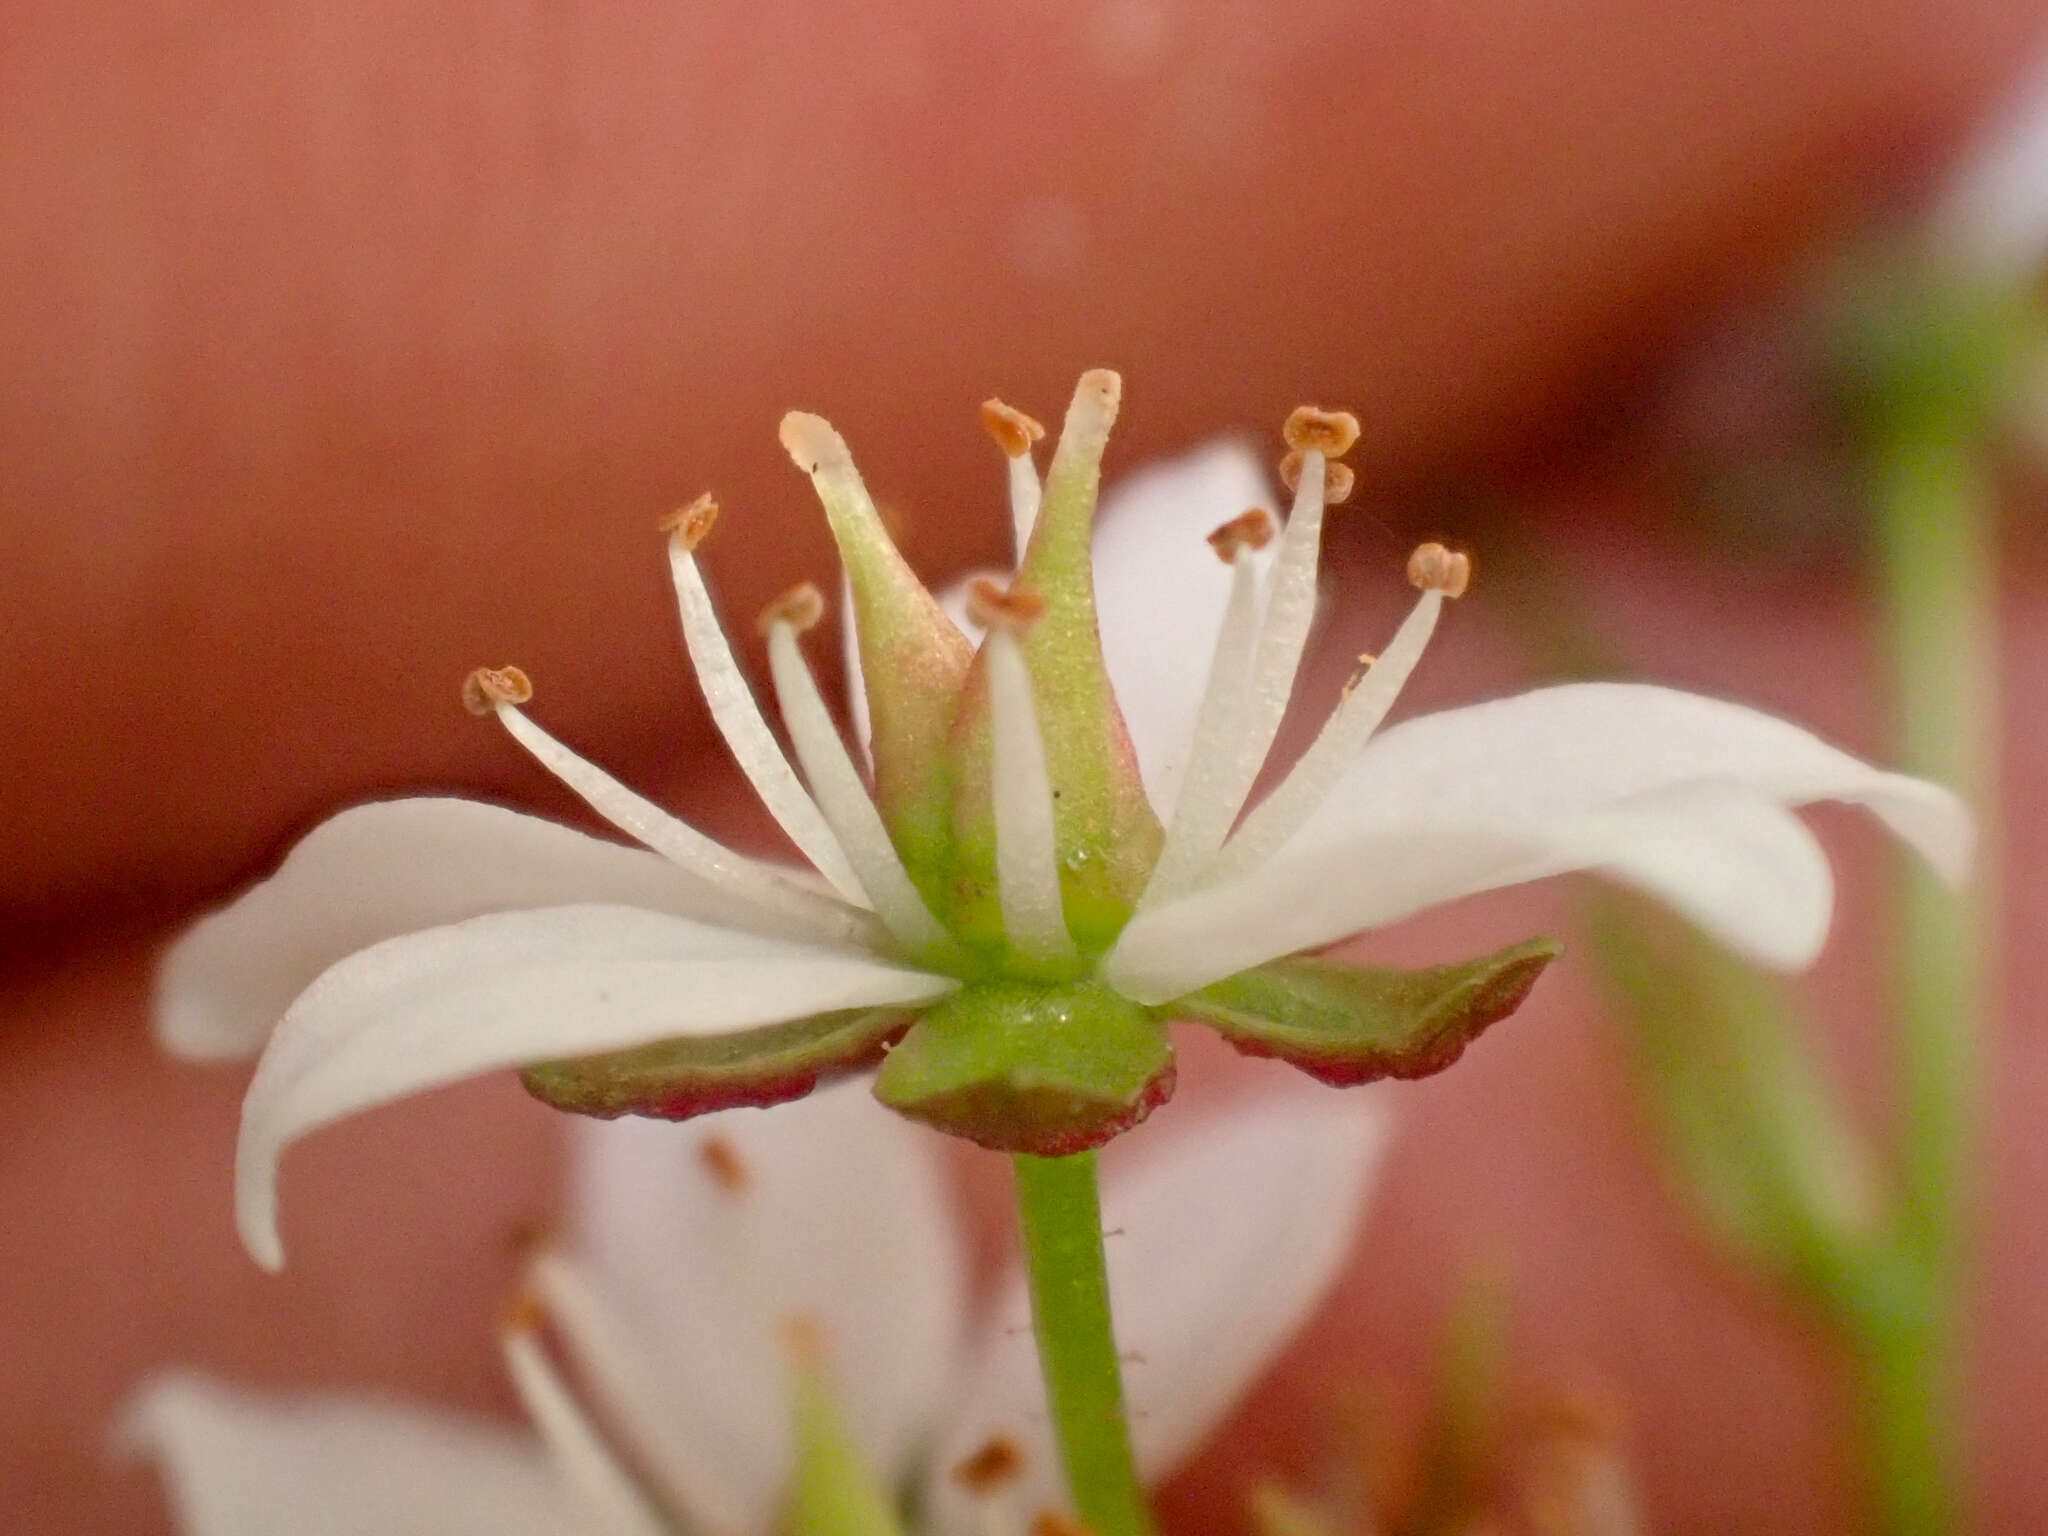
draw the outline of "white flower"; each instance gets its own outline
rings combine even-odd
[[[725,850],[572,754],[520,711],[526,680],[511,670],[472,678],[470,698],[647,853],[482,804],[425,798],[355,808],[313,831],[272,878],[180,939],[163,966],[159,1023],[168,1046],[194,1056],[265,1051],[245,1103],[237,1176],[238,1225],[261,1263],[282,1264],[273,1195],[278,1155],[296,1137],[357,1110],[475,1073],[520,1066],[538,1092],[581,1109],[682,1115],[711,1105],[775,1100],[890,1053],[877,1090],[890,1103],[987,1144],[1051,1152],[1094,1143],[1141,1118],[1172,1086],[1164,1020],[1196,1016],[1254,1053],[1283,1056],[1335,1082],[1434,1069],[1519,1000],[1554,947],[1433,974],[1428,1002],[1372,973],[1275,961],[1468,894],[1574,870],[1594,870],[1659,896],[1745,954],[1777,967],[1805,966],[1822,946],[1833,904],[1828,860],[1790,808],[1825,799],[1861,804],[1953,878],[1969,861],[1970,821],[1947,790],[1870,767],[1792,725],[1734,704],[1631,683],[1552,687],[1378,729],[1470,566],[1430,545],[1410,565],[1421,599],[1288,776],[1244,814],[1293,689],[1313,616],[1326,487],[1343,499],[1355,421],[1305,409],[1289,422],[1292,514],[1272,539],[1264,477],[1242,449],[1216,447],[1132,480],[1104,517],[1097,545],[1101,650],[1088,560],[1097,468],[1118,397],[1114,374],[1084,376],[1042,488],[1031,458],[1036,425],[994,406],[989,421],[1009,453],[1021,567],[1009,589],[982,584],[973,617],[993,624],[976,649],[902,566],[837,434],[816,417],[788,417],[783,442],[816,483],[845,557],[871,724],[874,796],[826,713],[797,644],[821,603],[801,589],[764,616],[774,681],[802,776],[786,761],[721,635],[692,552],[716,509],[703,502],[678,517],[672,555],[685,635],[708,700],[738,762],[817,874],[784,869]]]
[[[540,1436],[370,1398],[276,1399],[181,1375],[147,1386],[129,1414],[128,1440],[159,1460],[185,1536],[651,1536],[668,1529],[747,1536],[771,1529],[791,1478],[793,1418],[787,1328],[799,1322],[822,1339],[826,1373],[869,1465],[889,1488],[911,1487],[934,1536],[994,1536],[1061,1502],[1020,1272],[1011,1272],[971,1322],[962,1249],[927,1133],[842,1087],[770,1116],[727,1111],[679,1128],[637,1122],[580,1129],[568,1244],[532,1267],[535,1307],[514,1309],[504,1334],[507,1363]],[[1202,1442],[1315,1307],[1343,1263],[1385,1140],[1386,1102],[1294,1089],[1115,1151],[1105,1193],[1111,1282],[1125,1347],[1137,1453],[1148,1480],[1164,1476]],[[574,1370],[559,1373],[537,1330],[545,1316]]]

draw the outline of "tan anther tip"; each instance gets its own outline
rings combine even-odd
[[[984,428],[1007,456],[1014,459],[1027,456],[1034,445],[1045,436],[1045,428],[1036,419],[992,397],[980,406],[980,419]]]
[[[1219,526],[1207,536],[1207,540],[1219,558],[1227,564],[1232,563],[1241,551],[1264,549],[1275,533],[1275,519],[1267,510],[1254,507]]]
[[[762,611],[757,622],[759,632],[765,636],[778,625],[786,624],[799,633],[806,632],[820,621],[824,612],[824,599],[818,587],[809,581],[802,581],[791,587],[770,602]]]
[[[1290,414],[1283,428],[1283,437],[1290,448],[1298,451],[1317,450],[1330,459],[1340,458],[1356,444],[1360,434],[1360,424],[1352,413],[1341,411],[1327,411],[1317,407],[1305,405],[1297,408]]]
[[[1045,613],[1045,599],[1039,594],[1003,584],[990,576],[975,577],[969,584],[966,609],[971,621],[985,629],[1021,634],[1029,629]]]
[[[996,1435],[987,1440],[981,1447],[955,1464],[950,1475],[955,1483],[971,1494],[985,1496],[1014,1481],[1023,1469],[1023,1453],[1014,1440],[1002,1435]]]
[[[796,1313],[783,1318],[780,1329],[783,1345],[792,1363],[804,1369],[817,1370],[825,1368],[829,1358],[829,1342],[825,1327],[817,1318],[807,1313]]]
[[[1340,462],[1326,460],[1324,500],[1326,505],[1337,505],[1349,500],[1355,486],[1355,476],[1350,467]],[[1279,471],[1282,481],[1290,492],[1297,490],[1306,449],[1292,449],[1280,462]]]
[[[1408,580],[1420,590],[1441,592],[1448,598],[1459,598],[1469,587],[1471,576],[1471,560],[1466,554],[1452,551],[1440,544],[1432,542],[1419,546],[1410,557],[1407,567]]]
[[[706,1137],[698,1147],[700,1162],[708,1175],[721,1190],[729,1194],[743,1193],[751,1183],[752,1170],[727,1137],[715,1134]]]
[[[499,1310],[499,1328],[505,1334],[531,1334],[540,1332],[546,1325],[547,1313],[539,1298],[522,1285],[508,1296]]]
[[[1033,1520],[1030,1527],[1030,1536],[1094,1536],[1093,1528],[1066,1514],[1051,1509],[1039,1513]]]
[[[672,536],[685,551],[694,551],[710,531],[719,516],[719,505],[711,494],[707,492],[698,496],[687,505],[661,518],[657,525],[659,530]]]
[[[533,690],[529,678],[519,667],[509,665],[501,668],[477,668],[466,677],[462,686],[463,705],[472,713],[480,716],[490,713],[500,704],[524,704],[531,699]]]

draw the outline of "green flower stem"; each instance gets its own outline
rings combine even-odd
[[[1968,1526],[1960,1465],[1959,1321],[1968,1272],[1987,1004],[1988,941],[1995,928],[1991,856],[1997,847],[1993,758],[1996,735],[1995,571],[1982,420],[1947,401],[1906,390],[1882,411],[1871,447],[1898,723],[1897,759],[1901,769],[1951,785],[1971,802],[1980,819],[1980,866],[1971,889],[1955,893],[1919,866],[1901,871],[1897,915],[1897,1078],[1903,1104],[1896,1274],[1881,1304],[1861,1309],[1874,1487],[1885,1529],[1899,1536],[1947,1531]]]
[[[1037,1343],[1051,1417],[1075,1511],[1096,1536],[1150,1536],[1152,1525],[1136,1470],[1123,1400],[1120,1364],[1111,1322],[1095,1155],[1088,1152],[1057,1158],[1018,1155],[1013,1162]]]

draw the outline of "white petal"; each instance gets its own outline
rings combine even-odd
[[[889,1113],[854,1083],[767,1111],[731,1110],[679,1125],[639,1122],[578,1124],[571,1248],[616,1337],[631,1341],[616,1406],[639,1426],[683,1505],[702,1514],[705,1529],[745,1532],[765,1530],[788,1469],[790,1413],[782,1327],[799,1315],[819,1325],[850,1422],[885,1481],[896,1482],[934,1423],[943,1388],[958,1368],[965,1268],[930,1134]]]
[[[354,807],[324,822],[294,847],[275,875],[187,930],[166,952],[156,980],[155,1032],[166,1050],[204,1060],[254,1055],[293,998],[334,962],[383,939],[496,911],[585,902],[610,902],[714,921],[732,922],[734,903],[713,885],[686,873],[656,854],[603,841],[548,821],[482,803],[450,798],[413,798]]]
[[[1516,820],[1585,809],[1675,784],[1715,780],[1745,788],[1789,807],[1834,800],[1867,807],[1952,882],[1967,876],[1974,837],[1970,815],[1956,795],[1938,785],[1872,767],[1789,722],[1735,703],[1647,684],[1588,683],[1555,687],[1411,720],[1385,731],[1370,744],[1333,797],[1399,816],[1451,809]]]
[[[1934,209],[1928,230],[1935,257],[1947,262],[1959,276],[1984,281],[2016,283],[2036,272],[2048,256],[2048,60],[2037,61],[2012,97],[2004,103],[1966,156]]]
[[[1834,897],[1826,856],[1796,816],[1742,788],[1708,783],[1678,785],[1591,810],[1521,822],[1391,820],[1361,814],[1340,827],[1323,818],[1247,877],[1213,886],[1134,918],[1103,965],[1104,979],[1135,1000],[1159,1004],[1266,960],[1329,943],[1466,895],[1583,869],[1604,873],[1660,897],[1752,959],[1787,970],[1810,964],[1825,937]]]
[[[1386,730],[1367,747],[1316,814],[1261,868],[1134,918],[1105,964],[1105,974],[1132,996],[1157,1002],[1273,955],[1319,945],[1466,894],[1579,868],[1600,869],[1653,890],[1761,961],[1787,967],[1805,964],[1824,932],[1832,895],[1814,879],[1811,844],[1765,813],[1768,807],[1837,799],[1866,806],[1952,880],[1967,872],[1974,832],[1958,797],[1936,785],[1872,768],[1789,723],[1729,702],[1643,685],[1578,683],[1425,717]],[[1726,892],[1738,878],[1750,896],[1730,902]]]
[[[589,1523],[534,1437],[461,1416],[360,1398],[331,1396],[282,1399],[240,1391],[194,1376],[174,1375],[147,1384],[127,1410],[121,1437],[129,1448],[157,1462],[182,1536],[531,1536],[611,1536]]]
[[[1302,1083],[1190,1127],[1165,1128],[1152,1148],[1115,1148],[1135,1163],[1113,1167],[1105,1182],[1104,1207],[1111,1292],[1140,1472],[1149,1483],[1167,1476],[1201,1444],[1312,1313],[1340,1271],[1364,1214],[1365,1196],[1386,1143],[1390,1119],[1383,1094],[1340,1093]],[[998,1434],[1014,1441],[1025,1453],[1023,1478],[1010,1497],[1023,1515],[1063,1504],[1021,1274],[1007,1280],[932,1466],[926,1492],[935,1530],[967,1536],[980,1530],[976,1501],[953,1481],[951,1470]]]
[[[863,954],[738,933],[682,918],[623,907],[588,905],[494,914],[385,941],[332,966],[291,1006],[261,1060],[245,1100],[237,1162],[237,1218],[245,1243],[266,1268],[282,1265],[274,1208],[277,1158],[291,1140],[348,1114],[456,1080],[501,1068],[626,1048],[676,1036],[717,1034],[833,1010],[931,1001],[958,985],[952,980],[887,964]]]
[[[1239,441],[1215,442],[1119,481],[1103,499],[1093,546],[1099,631],[1113,691],[1132,738],[1147,792],[1162,820],[1169,818],[1178,791],[1210,662],[1231,590],[1230,573],[1205,540],[1211,531],[1253,506],[1272,507],[1274,494],[1267,473],[1252,451]],[[1246,556],[1265,564],[1270,554]]]

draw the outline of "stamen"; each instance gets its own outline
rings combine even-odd
[[[884,936],[874,914],[798,884],[776,868],[732,852],[628,788],[569,749],[524,715],[508,697],[487,704],[505,730],[545,767],[614,827],[666,858],[692,876],[713,885],[777,929],[828,942],[875,948]],[[477,682],[479,696],[492,683]],[[471,680],[488,676],[480,671]]]
[[[999,901],[1009,942],[1020,954],[1043,961],[1071,961],[1077,953],[1065,922],[1058,869],[1052,794],[1030,677],[1008,607],[989,608],[990,631],[983,652],[987,670],[993,751],[991,769]]]
[[[990,576],[977,576],[970,581],[967,589],[966,612],[971,623],[987,631],[1002,630],[1014,634],[1026,633],[1044,613],[1046,606],[1043,596],[1012,584],[1005,584]]]
[[[1032,457],[1033,446],[1045,436],[1045,429],[1038,421],[997,399],[989,399],[980,407],[981,422],[1007,457],[1008,487],[1012,514],[1015,562],[1021,564],[1042,504],[1042,485]]]
[[[956,1484],[975,1496],[985,1497],[1014,1482],[1023,1470],[1024,1455],[1014,1440],[1001,1434],[992,1437],[978,1449],[955,1464],[949,1473]]]
[[[745,1191],[750,1185],[752,1176],[750,1167],[727,1138],[716,1134],[704,1138],[699,1147],[699,1157],[710,1177],[724,1192],[736,1195]]]
[[[1055,1510],[1045,1510],[1034,1517],[1030,1529],[1030,1536],[1095,1536],[1093,1529],[1070,1516]]]
[[[1325,461],[1324,505],[1339,505],[1349,500],[1355,486],[1355,477],[1351,467],[1340,462]],[[1279,475],[1290,492],[1297,489],[1307,452],[1296,448],[1284,456],[1279,465]]]
[[[981,423],[1009,458],[1029,457],[1034,445],[1043,439],[1046,429],[1037,420],[997,399],[991,397],[980,408]]]
[[[1314,742],[1297,761],[1281,784],[1252,811],[1203,875],[1204,882],[1225,880],[1247,873],[1268,858],[1316,812],[1388,714],[1431,639],[1446,598],[1454,595],[1449,586],[1425,585],[1420,598],[1379,659],[1360,658],[1370,663],[1367,671],[1354,679]],[[1419,562],[1432,571],[1440,568],[1435,555],[1424,559],[1424,550],[1447,556],[1440,546],[1429,545],[1410,561],[1411,578]],[[1461,592],[1470,570],[1468,561],[1454,583]]]
[[[782,1318],[779,1329],[782,1343],[791,1364],[800,1371],[824,1371],[830,1364],[830,1342],[826,1328],[816,1317],[808,1313],[797,1312]]]
[[[716,1468],[704,1466],[697,1436],[678,1432],[675,1408],[649,1377],[647,1353],[634,1344],[631,1330],[575,1263],[555,1253],[543,1252],[534,1258],[525,1277],[558,1341],[606,1422],[615,1428],[632,1463],[657,1478],[670,1506],[699,1514],[708,1530],[737,1530],[745,1528],[744,1510],[734,1508]]]
[[[884,924],[899,944],[916,954],[949,946],[948,933],[931,913],[906,870],[860,772],[853,761],[799,647],[797,618],[812,624],[822,615],[822,596],[807,584],[779,598],[763,616],[772,677],[784,722],[819,809]]]
[[[805,580],[792,586],[765,606],[757,621],[758,632],[765,638],[777,624],[786,624],[798,634],[807,632],[821,620],[824,612],[824,599],[815,584]]]
[[[693,552],[717,518],[717,504],[706,494],[669,518],[671,572],[687,649],[705,701],[731,753],[760,800],[795,845],[843,899],[856,906],[868,907],[869,897],[823,815],[790,766],[733,654]]]
[[[1232,585],[1189,744],[1186,773],[1157,860],[1138,904],[1139,909],[1184,892],[1193,883],[1192,877],[1221,844],[1236,813],[1224,775],[1235,771],[1232,736],[1241,726],[1258,638],[1258,575],[1256,563],[1242,555],[1261,544],[1230,532],[1254,515],[1250,512],[1210,534],[1210,542],[1232,567]],[[1260,518],[1270,535],[1271,519],[1261,512]]]
[[[1468,589],[1471,576],[1471,561],[1467,554],[1451,551],[1439,543],[1425,543],[1413,552],[1407,566],[1408,578],[1418,589],[1439,591],[1449,598],[1459,598]]]
[[[719,512],[718,504],[710,493],[701,494],[686,506],[658,520],[657,529],[668,534],[686,551],[694,551],[715,525]]]
[[[1295,464],[1293,505],[1273,559],[1265,606],[1246,680],[1229,701],[1214,700],[1218,715],[1213,724],[1206,718],[1213,701],[1205,697],[1198,738],[1161,855],[1140,904],[1180,892],[1217,851],[1235,821],[1273,743],[1293,689],[1314,615],[1327,464],[1321,451],[1311,447],[1289,457]],[[1212,668],[1212,695],[1219,676]]]
[[[465,708],[471,713],[480,716],[492,713],[499,704],[523,704],[532,698],[532,684],[522,669],[511,665],[501,668],[476,668],[465,678],[462,688],[462,697]]]
[[[528,1301],[507,1318],[500,1338],[508,1373],[528,1414],[556,1462],[594,1511],[601,1511],[600,1527],[629,1536],[662,1536],[666,1525],[637,1484],[611,1452],[546,1355],[538,1336],[539,1304]]]
[[[1261,508],[1254,507],[1218,527],[1207,536],[1207,541],[1220,559],[1227,565],[1233,565],[1240,550],[1258,551],[1265,548],[1275,534],[1275,521],[1270,513]]]
[[[1290,448],[1304,452],[1314,450],[1331,460],[1339,459],[1357,443],[1361,427],[1356,416],[1346,411],[1327,411],[1318,407],[1303,405],[1292,411],[1283,427],[1283,437]]]

